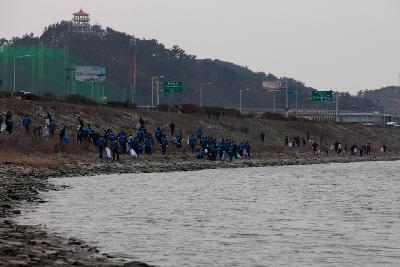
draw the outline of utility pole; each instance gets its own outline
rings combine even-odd
[[[276,96],[274,92],[273,101],[273,111],[275,114],[276,110]]]
[[[396,88],[395,91],[396,96],[397,96],[398,90],[400,87],[400,73],[398,76],[398,83]]]
[[[202,90],[204,86],[210,85],[214,84],[212,82],[208,82],[206,83],[200,84],[199,89],[199,107],[202,107]]]
[[[91,82],[92,88],[92,94],[91,97],[93,101],[94,99],[94,82],[93,78]]]
[[[67,46],[64,46],[64,68],[65,72],[64,83],[64,98],[66,98],[68,94],[68,86],[67,81],[68,77],[68,50]]]
[[[151,84],[151,105],[153,108],[154,104],[154,77],[152,77]]]
[[[152,85],[151,94],[151,104],[153,108],[154,104],[154,80],[157,79],[162,79],[165,77],[162,75],[160,76],[156,76],[152,77],[151,82],[152,82],[151,87]]]
[[[289,108],[288,93],[288,83],[285,79],[285,78],[282,80],[283,84],[283,88],[285,89],[286,93],[285,108],[286,112],[286,116],[288,119],[289,115]]]
[[[160,105],[160,81],[158,80],[156,81],[157,87],[157,105]]]
[[[4,88],[6,88],[6,81],[7,83],[7,88],[9,88],[8,85],[8,78],[5,76],[9,73],[6,73],[6,68],[8,71],[8,68],[6,66],[6,61],[8,66],[8,56],[6,57],[5,55],[3,58],[3,84]]]
[[[339,116],[338,118],[339,114],[338,110],[339,108],[339,93],[337,90],[335,94],[336,96],[336,110],[335,112],[336,122],[339,122]]]
[[[98,104],[100,102],[100,98],[99,93],[100,95],[99,90],[99,82],[98,80],[97,85],[96,91],[97,99]]]
[[[296,119],[298,116],[298,91],[296,90],[295,94],[296,92]]]
[[[134,83],[133,88],[132,105],[134,102],[134,97],[136,96],[136,92],[137,76],[137,45],[136,38],[134,44],[135,47],[134,54],[135,52],[134,57],[135,61],[134,62]]]
[[[134,99],[136,92],[136,80],[137,72],[137,46],[135,37],[130,39],[129,50],[130,63],[129,78],[129,84],[131,91],[131,101],[132,105],[134,103]]]
[[[248,88],[246,89],[242,89],[240,90],[239,105],[239,109],[241,115],[242,112],[242,92],[244,91],[248,91],[252,90]]]
[[[16,90],[15,86],[16,87],[15,68],[16,61],[16,57],[14,55],[13,74],[13,92],[14,94]]]

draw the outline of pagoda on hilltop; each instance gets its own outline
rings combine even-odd
[[[72,14],[74,16],[72,20],[73,24],[73,31],[76,32],[89,32],[90,30],[90,26],[89,22],[90,22],[89,14],[80,9],[78,12]]]

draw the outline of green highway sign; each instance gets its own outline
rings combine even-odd
[[[182,93],[183,89],[183,83],[180,81],[164,81],[164,87],[163,89],[164,93]]]
[[[333,91],[312,91],[312,101],[332,101],[333,99]]]

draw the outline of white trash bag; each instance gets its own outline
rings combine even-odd
[[[6,125],[7,124],[3,123],[0,128],[0,132],[2,132],[6,130]]]
[[[132,149],[130,149],[129,154],[130,156],[136,159],[137,157],[138,159],[138,156],[136,152]]]
[[[111,151],[107,146],[106,151],[106,157],[110,159],[112,158]]]

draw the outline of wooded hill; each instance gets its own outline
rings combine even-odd
[[[161,103],[199,103],[199,84],[210,82],[214,83],[203,88],[203,106],[239,107],[239,90],[248,88],[253,89],[243,94],[243,107],[265,108],[273,106],[273,94],[261,91],[262,81],[278,79],[272,74],[267,74],[263,72],[255,72],[246,67],[214,59],[197,59],[195,55],[188,54],[177,45],[169,49],[157,40],[138,39],[137,37],[116,31],[108,27],[104,29],[98,25],[91,26],[91,33],[76,33],[71,31],[71,22],[62,21],[46,27],[42,35],[38,38],[32,34],[12,38],[11,40],[1,39],[0,45],[7,43],[12,46],[31,45],[36,45],[41,41],[46,47],[55,48],[68,47],[70,57],[76,58],[88,65],[102,65],[107,67],[107,79],[118,85],[114,90],[120,90],[126,93],[126,98],[130,100],[129,91],[129,46],[131,38],[136,38],[138,51],[137,58],[137,88],[135,102],[139,105],[151,105],[151,77],[160,75],[164,75],[167,80],[183,81],[184,91],[180,94],[172,94],[161,98]],[[290,91],[298,91],[298,108],[308,108],[335,109],[335,103],[316,103],[309,100],[313,88],[305,86],[305,84],[292,78],[287,78]],[[379,103],[363,95],[352,96],[347,93],[341,93],[340,109],[363,110],[379,110]],[[276,108],[284,108],[284,97],[279,95],[276,99]],[[295,108],[295,96],[289,98],[290,108]]]

